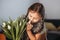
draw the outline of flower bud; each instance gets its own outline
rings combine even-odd
[[[9,31],[11,28],[11,26],[9,24],[8,27]]]
[[[19,25],[21,26],[21,21]]]
[[[5,27],[6,25],[5,21],[2,25],[2,27]]]

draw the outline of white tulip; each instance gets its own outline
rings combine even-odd
[[[19,25],[21,26],[21,21]]]
[[[25,21],[24,19],[23,22]]]
[[[3,21],[2,27],[5,27],[6,25],[5,21],[4,23]]]
[[[9,24],[8,27],[9,31],[11,28],[11,26]]]

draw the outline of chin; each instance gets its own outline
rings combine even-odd
[[[36,22],[31,22],[34,23],[38,23]]]

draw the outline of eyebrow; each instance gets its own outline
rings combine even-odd
[[[36,19],[40,17],[35,17],[37,18],[33,17]],[[32,17],[30,13],[29,15]]]

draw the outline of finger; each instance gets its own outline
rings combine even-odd
[[[26,24],[28,25],[26,26],[33,27],[33,25],[31,24]]]
[[[30,26],[33,27],[33,25]]]
[[[28,23],[30,24],[31,23],[31,19]]]
[[[30,25],[32,23],[29,22],[25,25]]]

